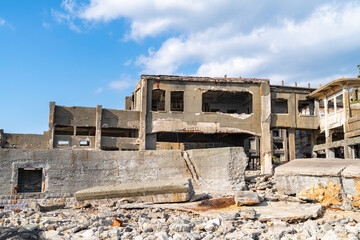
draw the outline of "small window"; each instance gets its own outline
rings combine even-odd
[[[43,177],[42,174],[42,168],[38,169],[34,168],[19,168],[18,171],[18,188],[17,193],[22,193],[41,192],[42,188],[42,181]]]
[[[288,113],[288,103],[287,99],[282,99],[278,98],[280,99],[272,99],[271,106],[272,109],[272,113],[279,114],[284,114]]]
[[[330,99],[328,101],[328,112],[329,114],[334,113],[335,109],[335,107],[334,98]]]
[[[341,111],[343,108],[343,95],[341,94],[337,96],[336,99],[336,105],[337,111]]]
[[[70,145],[69,141],[65,141],[61,140],[57,142],[57,146],[60,147],[69,147]]]
[[[154,111],[165,111],[165,90],[158,89],[154,89],[153,91],[152,89],[152,95],[151,110]]]
[[[231,113],[237,113],[237,110],[227,110],[227,113],[233,114]]]
[[[83,140],[81,141],[80,142],[80,146],[90,146],[90,141]]]
[[[171,111],[181,111],[181,113],[184,109],[184,92],[182,91],[172,91],[171,94]]]
[[[303,100],[299,100],[298,103],[298,112],[302,115],[314,115],[314,102],[312,101]]]
[[[273,137],[280,137],[279,130],[273,130]]]

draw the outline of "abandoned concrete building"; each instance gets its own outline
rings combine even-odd
[[[235,149],[242,147],[248,159],[248,169],[261,169],[262,173],[272,173],[273,165],[299,158],[321,157],[360,158],[360,121],[359,78],[344,78],[333,81],[317,89],[308,87],[271,85],[269,79],[191,77],[156,75],[142,75],[131,96],[125,98],[125,110],[107,109],[99,105],[95,107],[76,107],[60,106],[50,101],[49,122],[49,129],[41,135],[33,134],[16,134],[0,131],[0,152],[3,178],[9,178],[8,183],[20,193],[25,181],[37,181],[33,186],[43,191],[48,181],[42,172],[59,159],[58,173],[66,164],[75,164],[78,172],[91,175],[86,177],[86,181],[98,181],[96,169],[102,169],[101,159],[106,158],[118,161],[122,158],[129,159],[153,160],[157,158],[164,160],[178,158],[178,154],[186,151],[205,159],[200,149],[216,148],[207,161],[216,161],[217,166],[222,163],[222,155],[232,157],[232,153],[223,150],[224,148]],[[114,174],[118,177],[121,170],[121,164],[129,164],[125,162],[117,163]],[[73,162],[78,158],[89,160],[80,167]],[[3,186],[0,190],[1,194],[9,194],[9,186]],[[96,162],[90,171],[86,167],[91,158]],[[36,160],[36,164],[28,164],[27,158]],[[161,178],[158,167],[157,178]],[[106,182],[112,177],[107,178],[101,178]],[[147,174],[142,174],[133,178],[142,177]],[[63,176],[55,175],[60,180]],[[36,173],[41,177],[35,178]],[[212,171],[208,169],[210,177]]]

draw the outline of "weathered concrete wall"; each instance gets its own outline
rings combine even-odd
[[[59,106],[55,106],[55,120],[54,124],[58,125],[69,126],[95,126],[96,114],[96,110],[95,108],[85,107],[73,107]]]
[[[2,140],[3,144],[3,148],[24,149],[47,149],[48,141],[48,136],[47,132],[44,132],[44,134],[13,134],[7,133],[3,134],[3,138]]]
[[[139,127],[139,121],[140,113],[137,111],[127,111],[123,110],[107,109],[103,109],[102,112],[102,122],[101,124],[103,128],[115,128],[138,129]]]
[[[43,168],[42,191],[44,193],[55,194],[68,193],[72,194],[79,190],[90,187],[130,182],[140,182],[175,179],[183,179],[191,177],[191,169],[189,169],[184,159],[180,150],[154,151],[108,151],[74,150],[57,149],[53,150],[22,150],[0,149],[0,195],[12,195],[18,184],[18,168]],[[246,166],[247,160],[242,148],[221,148],[207,152],[207,150],[191,150],[192,160],[196,166],[197,160],[199,161],[198,171],[204,182],[212,184],[205,185],[216,191],[220,190],[225,191],[232,189],[232,185],[237,189],[244,185],[244,170]]]
[[[296,159],[275,169],[275,174],[276,186],[279,192],[285,194],[295,194],[300,197],[310,198],[318,201],[324,205],[336,205],[340,206],[349,202],[354,207],[359,207],[360,191],[359,176],[360,178],[360,161],[353,159],[324,159],[312,158],[310,159]]]

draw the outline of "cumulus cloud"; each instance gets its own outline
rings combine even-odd
[[[72,28],[79,28],[75,21],[90,23],[108,22],[118,19],[126,19],[129,24],[129,30],[125,38],[138,41],[150,37],[154,38],[165,33],[168,38],[164,40],[158,50],[150,47],[147,53],[140,55],[135,62],[143,68],[143,72],[149,74],[175,74],[184,71],[184,66],[191,64],[197,67],[193,75],[220,76],[227,74],[231,76],[256,77],[271,78],[272,82],[279,83],[283,80],[289,81],[308,82],[313,80],[322,81],[335,77],[339,74],[346,75],[353,71],[343,66],[350,64],[355,68],[357,64],[347,57],[348,53],[360,51],[360,29],[357,25],[360,21],[360,4],[356,1],[335,1],[330,2],[325,0],[314,1],[306,0],[296,3],[292,1],[278,0],[271,1],[261,0],[256,2],[231,0],[222,1],[212,0],[185,0],[181,1],[173,0],[135,0],[131,1],[119,0],[90,0],[89,4],[78,4],[72,0],[65,0],[62,6],[65,11],[60,13],[61,18],[68,22]],[[122,88],[127,84],[121,81],[117,84]],[[338,60],[345,56],[341,62]]]

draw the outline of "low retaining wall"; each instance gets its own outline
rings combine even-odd
[[[276,186],[280,194],[295,195],[299,197],[310,198],[316,200],[326,206],[331,205],[343,205],[349,203],[354,207],[360,207],[360,161],[355,159],[329,159],[314,158],[310,159],[296,159],[275,169],[275,174]]]
[[[57,149],[51,150],[34,150],[0,149],[0,195],[0,199],[7,199],[4,195],[21,200],[25,195],[34,198],[54,198],[71,197],[77,191],[87,188],[121,183],[142,182],[193,178],[195,189],[201,187],[211,191],[219,191],[224,192],[243,189],[245,185],[244,174],[247,163],[247,158],[242,147],[238,147],[195,150],[184,152],[178,150],[157,150],[135,151],[106,151]],[[21,168],[42,169],[42,182],[41,193],[17,193],[18,188],[19,172]],[[199,176],[194,179],[194,172]],[[187,162],[184,154],[188,154]]]

